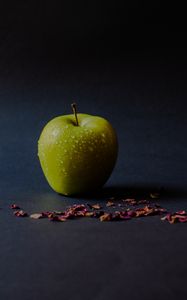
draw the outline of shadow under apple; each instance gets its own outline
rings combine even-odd
[[[161,199],[163,197],[168,199],[168,198],[172,199],[177,198],[182,198],[187,197],[187,189],[179,187],[166,186],[148,185],[108,185],[110,186],[105,186],[102,188],[83,195],[73,196],[71,196],[71,198],[76,199],[76,198],[90,201],[95,200],[99,201],[106,200],[113,197],[117,199],[128,198],[139,198],[146,199],[150,198],[150,193],[158,193]]]

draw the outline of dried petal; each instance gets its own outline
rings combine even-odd
[[[35,214],[31,214],[30,217],[30,218],[35,219],[39,219],[44,218],[44,217],[42,213],[33,213]]]
[[[27,213],[22,210],[18,211],[15,211],[14,214],[15,216],[20,217],[26,217],[29,215]]]
[[[179,220],[175,215],[171,215],[169,222],[171,224],[177,223]]]
[[[112,217],[112,220],[130,220],[131,219],[130,214],[129,216],[127,211],[116,211]]]
[[[53,213],[57,215],[63,215],[65,213],[61,211],[54,211]]]
[[[13,209],[20,209],[20,207],[16,204],[11,204],[10,208]]]
[[[97,210],[101,209],[101,206],[99,204],[95,204],[91,206],[93,207],[92,208]]]
[[[131,205],[135,206],[133,205],[137,205],[137,201],[133,198],[126,198],[128,199],[123,199],[123,202],[127,203],[127,204]]]
[[[181,215],[187,215],[187,212],[184,210],[180,211],[177,211],[176,214]]]
[[[153,215],[161,214],[167,211],[163,208],[159,207],[160,208],[156,207],[152,207],[147,205],[141,208],[137,208],[135,211],[136,215],[136,217],[146,216]]]
[[[70,206],[70,210],[76,211],[80,211],[85,209],[86,208],[84,204],[77,204],[73,205],[71,208]]]
[[[157,211],[161,213],[166,213],[168,211],[164,208],[160,207],[156,209],[158,210]]]
[[[52,219],[56,217],[56,216],[53,212],[49,212],[47,216],[49,219]]]
[[[64,213],[64,215],[67,217],[65,218],[81,217],[81,216],[83,217],[87,211],[87,209],[85,205],[83,204],[79,205],[74,205],[68,208]]]
[[[187,222],[187,216],[183,217],[181,217],[179,218],[179,222],[183,223],[186,222]]]
[[[60,222],[67,220],[65,218],[61,216],[53,215],[54,216],[50,217],[50,221],[62,221]]]
[[[88,208],[95,209],[97,210],[98,208],[98,210],[102,208],[101,207],[99,204],[95,204],[91,205],[92,204],[86,204],[90,207]]]
[[[56,222],[57,221],[63,222],[66,221],[67,218],[64,216],[61,215],[57,216]]]
[[[94,212],[93,211],[91,212],[87,211],[84,215],[86,217],[93,217],[94,216]]]
[[[44,217],[48,218],[52,213],[52,212],[47,211],[45,212],[41,212],[43,216]]]
[[[101,216],[100,217],[100,221],[111,221],[112,219],[112,214],[110,213],[105,213]]]
[[[132,217],[136,217],[136,212],[132,210],[128,210],[127,212],[128,216],[132,218]]]
[[[182,223],[187,222],[187,216],[185,211],[181,211],[171,214],[170,213],[165,216],[166,217],[161,218],[161,220],[166,220],[171,224],[177,223],[178,222]]]
[[[114,202],[110,201],[108,201],[106,205],[108,207],[115,206]]]

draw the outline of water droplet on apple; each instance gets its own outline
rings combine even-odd
[[[54,129],[52,132],[53,137],[54,136],[57,136],[59,131],[58,129]]]

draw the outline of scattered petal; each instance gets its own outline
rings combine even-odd
[[[152,215],[156,215],[161,214],[166,212],[166,210],[165,209],[160,207],[158,208],[159,207],[154,207],[146,205],[147,206],[141,207],[143,208],[138,208],[135,210],[136,216],[137,217],[148,216]]]
[[[61,215],[62,216],[58,216],[58,221],[64,222],[65,220],[66,222],[66,217]]]
[[[47,211],[45,212],[41,212],[44,217],[49,218],[47,217],[53,213],[48,211]]]
[[[106,221],[111,221],[112,219],[112,214],[110,213],[104,213],[101,217],[100,215],[100,220],[101,222]]]
[[[18,211],[15,211],[14,214],[15,216],[20,217],[26,217],[29,215],[27,213],[22,210]]]
[[[126,210],[124,211],[116,211],[112,217],[112,220],[130,220],[131,218],[131,217]]]
[[[132,218],[132,217],[136,217],[136,212],[132,210],[127,210],[127,212],[128,216]]]
[[[20,209],[20,207],[16,204],[11,204],[10,208],[13,209]]]
[[[177,211],[176,214],[181,215],[187,215],[187,212],[184,210],[180,211]]]
[[[35,219],[39,219],[44,218],[44,217],[42,213],[33,213],[35,214],[31,214],[30,217],[30,218]]]
[[[123,199],[123,202],[127,203],[125,204],[134,205],[132,206],[137,205],[137,201],[133,198],[126,198],[128,199]]]
[[[120,203],[116,204],[111,200],[115,198],[110,198],[106,204],[107,207],[112,207],[117,206],[122,207],[122,209],[114,212],[104,211],[101,210],[102,207],[98,204],[86,204],[76,204],[69,206],[66,210],[62,211],[49,211],[31,214],[30,218],[34,219],[47,218],[51,221],[63,222],[69,219],[85,217],[99,218],[101,222],[104,221],[108,221],[129,220],[133,218],[142,217],[148,216],[159,215],[166,213],[166,215],[161,218],[162,221],[166,221],[172,224],[177,223],[187,223],[187,213],[185,210],[181,210],[174,213],[167,213],[166,209],[162,207],[158,204],[154,204],[150,205],[148,200],[144,199],[140,200],[135,200],[134,198],[120,199],[126,204]],[[20,217],[26,217],[29,215],[21,209],[18,205],[12,204],[10,209],[18,209],[14,213],[15,216]],[[159,193],[151,193],[150,197],[154,199],[159,197]],[[128,207],[126,206],[128,205],[132,206],[137,205],[141,205],[146,204],[145,206],[136,208]],[[92,209],[88,211],[88,207]]]
[[[59,216],[55,215],[52,216],[48,219],[51,221],[57,221],[57,222],[61,221],[59,218]]]
[[[187,222],[187,216],[183,217],[181,217],[179,218],[179,222],[183,223],[186,222]]]
[[[87,211],[84,216],[87,217],[89,217],[98,218],[104,214],[104,212],[102,211]]]
[[[95,210],[99,209],[97,210],[101,209],[101,206],[99,204],[95,204],[91,205],[92,204],[87,204],[89,208],[93,209],[97,209]]]
[[[55,213],[57,215],[63,215],[65,213],[61,211],[55,211],[52,213]]]
[[[114,202],[110,201],[109,200],[106,204],[107,207],[115,206]]]
[[[94,216],[94,212],[93,211],[91,212],[87,211],[84,216],[87,217],[93,217]]]
[[[180,211],[178,212],[170,214],[172,213],[168,213],[165,217],[161,218],[162,221],[166,220],[167,221],[171,224],[178,223],[176,222],[183,223],[187,222],[187,213],[184,211]]]

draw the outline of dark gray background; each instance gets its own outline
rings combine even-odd
[[[187,107],[186,103],[187,93],[186,81],[187,69],[186,51],[184,44],[186,28],[183,8],[164,6],[159,2],[151,5],[137,1],[132,4],[116,2],[97,2],[87,4],[83,1],[53,2],[40,3],[19,1],[6,6],[1,3],[0,44],[0,229],[1,233],[0,250],[0,298],[32,300],[61,298],[88,300],[122,299],[127,297],[133,299],[186,299],[187,261],[186,224],[171,225],[161,221],[158,216],[126,222],[101,223],[93,219],[83,219],[61,223],[54,223],[43,220],[21,219],[14,217],[9,205],[15,202],[30,213],[45,210],[62,210],[68,205],[87,202],[104,204],[109,197],[114,196],[125,197],[129,195],[148,198],[149,192],[165,188],[159,203],[172,211],[183,209],[187,209],[186,188],[187,157],[186,153]],[[86,197],[68,198],[55,194],[45,181],[37,157],[37,141],[44,125],[55,116],[70,113],[70,103],[77,101],[79,111],[102,116],[108,119],[117,130],[119,141],[119,155],[116,167],[109,181],[100,193]]]

